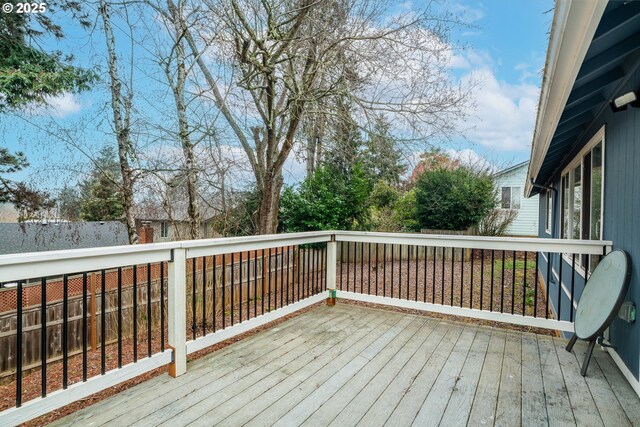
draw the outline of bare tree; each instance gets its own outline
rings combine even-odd
[[[463,114],[467,91],[451,81],[447,68],[452,49],[448,39],[449,30],[458,23],[453,17],[440,14],[429,4],[420,11],[389,17],[387,0],[207,0],[207,15],[217,19],[212,33],[210,21],[185,23],[185,38],[210,89],[208,93],[235,134],[246,155],[255,177],[260,200],[259,233],[270,233],[276,230],[279,199],[283,183],[282,168],[295,145],[301,121],[323,100],[344,96],[358,108],[357,116],[364,121],[376,114],[384,112],[392,116],[394,121],[402,121],[407,133],[414,139],[445,138],[455,131],[456,120]]]
[[[178,134],[185,160],[185,167],[188,201],[188,213],[190,225],[190,239],[196,239],[200,237],[201,220],[198,199],[198,173],[194,151],[194,144],[191,139],[191,132],[185,96],[185,87],[187,80],[187,67],[185,58],[184,39],[185,30],[183,17],[185,5],[185,0],[178,0],[177,4],[168,1],[167,8],[167,15],[170,19],[173,42],[171,52],[163,61],[164,70],[173,94],[178,122]]]
[[[123,84],[118,68],[118,58],[114,34],[111,19],[110,5],[104,0],[100,0],[99,13],[102,18],[107,50],[107,57],[111,96],[112,118],[115,133],[118,147],[118,156],[122,181],[122,193],[124,209],[124,220],[127,227],[129,244],[137,244],[139,240],[135,224],[134,207],[134,183],[135,179],[134,172],[130,164],[130,158],[133,153],[133,145],[131,139],[131,117],[133,94],[132,87],[133,83],[131,78],[123,94]]]

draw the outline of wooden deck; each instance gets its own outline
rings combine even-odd
[[[186,425],[314,426],[441,425],[498,425],[502,426],[537,425],[621,426],[640,425],[640,401],[607,354],[597,349],[586,378],[580,376],[577,356],[564,351],[565,340],[551,337],[366,308],[338,304],[334,307],[320,307],[189,364],[187,374],[174,380],[165,375],[146,382],[60,420],[57,425],[179,426]],[[580,360],[586,346],[578,345],[576,351]]]

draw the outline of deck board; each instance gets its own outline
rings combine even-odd
[[[175,379],[162,375],[60,420],[53,425],[164,425],[175,427],[187,425],[316,426],[500,425],[504,426],[553,425],[631,425],[640,418],[640,400],[606,352],[596,349],[587,377],[583,378],[579,371],[585,345],[578,343],[573,354],[564,350],[565,340],[558,338],[357,306],[339,304],[335,307],[319,307],[189,363],[187,374]]]

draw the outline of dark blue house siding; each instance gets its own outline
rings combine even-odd
[[[640,109],[634,108],[614,114],[605,103],[601,111],[581,137],[572,147],[550,182],[556,188],[560,188],[560,175],[562,170],[601,127],[605,125],[603,239],[613,241],[614,247],[628,251],[632,261],[632,276],[630,290],[626,299],[639,304],[640,298]],[[629,324],[616,318],[610,329],[610,340],[617,348],[617,352],[635,377],[639,379],[640,341],[640,322]],[[544,191],[540,195],[540,237],[559,237],[560,212],[557,194],[554,205],[554,225],[553,236],[549,236],[544,229],[544,218],[546,210],[546,195]],[[628,91],[640,89],[640,72],[637,66],[631,77],[618,92],[622,94]],[[557,284],[553,275],[550,285],[550,295],[555,312],[557,307]],[[563,266],[563,282],[566,286],[571,283],[570,266],[566,262]],[[563,298],[561,305],[561,319],[568,319],[569,312],[568,301]],[[576,274],[575,292],[578,296],[583,290],[582,279]],[[540,275],[546,283],[546,262],[541,258]],[[558,274],[559,256],[552,254],[552,264],[554,271]]]

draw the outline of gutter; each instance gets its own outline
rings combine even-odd
[[[524,190],[525,197],[530,197],[534,187],[530,184],[536,180],[547,153],[559,121],[591,42],[609,0],[557,0],[552,22],[536,122],[532,144],[531,157]]]

